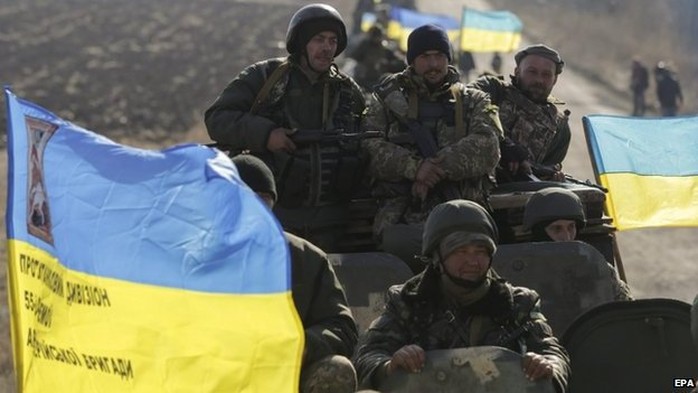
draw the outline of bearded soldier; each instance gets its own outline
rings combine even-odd
[[[551,95],[552,90],[563,70],[564,62],[557,51],[545,45],[537,44],[524,48],[515,55],[516,67],[509,83],[495,76],[484,76],[471,83],[469,86],[489,93],[492,102],[499,106],[499,114],[505,138],[502,142],[501,151],[502,158],[498,170],[498,181],[505,182],[520,179],[531,174],[543,179],[563,181],[562,163],[567,153],[571,138],[571,134],[568,122],[569,111],[560,109],[565,104]]]
[[[381,316],[374,320],[358,347],[354,360],[361,386],[376,388],[398,369],[416,373],[424,367],[425,351],[433,350],[493,345],[507,348],[523,355],[522,370],[530,380],[550,380],[558,392],[565,392],[570,371],[569,359],[565,350],[558,342],[540,310],[540,299],[536,292],[526,288],[513,286],[497,276],[490,268],[497,241],[496,227],[491,217],[483,207],[471,201],[453,200],[434,207],[425,223],[422,247],[422,256],[428,264],[424,271],[401,285],[389,288],[386,306]]]
[[[262,158],[274,172],[280,193],[275,213],[286,230],[307,238],[325,250],[334,250],[343,228],[339,224],[347,215],[347,202],[357,189],[362,178],[358,143],[348,144],[330,140],[298,145],[292,140],[292,135],[299,130],[319,130],[323,135],[335,132],[352,133],[358,132],[365,105],[364,98],[358,85],[348,76],[340,72],[334,60],[347,46],[346,26],[337,10],[326,4],[309,4],[300,9],[291,17],[285,41],[289,57],[264,60],[246,68],[227,86],[205,114],[205,121],[210,138],[234,151],[248,151]]]
[[[439,203],[452,199],[468,199],[486,205],[488,194],[494,183],[494,171],[499,159],[499,140],[502,134],[495,107],[483,92],[465,88],[455,67],[449,65],[452,60],[450,42],[444,29],[435,25],[424,25],[414,30],[408,37],[407,68],[402,72],[388,76],[376,87],[369,106],[364,127],[368,130],[377,130],[384,133],[384,138],[365,140],[363,144],[370,158],[369,171],[375,181],[375,193],[381,202],[374,223],[374,234],[383,250],[399,256],[417,272],[424,266],[414,260],[414,255],[419,253],[423,223],[432,207]]]

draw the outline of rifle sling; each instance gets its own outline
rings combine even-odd
[[[289,60],[285,60],[275,69],[267,79],[262,87],[257,94],[253,103],[249,111],[252,115],[258,113],[260,106],[264,101],[267,97],[274,86],[281,78],[287,71],[290,65],[288,61]]]

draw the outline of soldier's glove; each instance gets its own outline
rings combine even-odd
[[[503,163],[506,164],[514,162],[523,162],[529,158],[529,153],[528,149],[521,145],[514,142],[509,139],[504,139],[500,144],[501,159],[499,160]]]

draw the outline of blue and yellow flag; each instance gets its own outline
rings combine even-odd
[[[409,9],[396,6],[390,7],[390,18],[386,34],[389,38],[399,42],[400,49],[405,53],[407,50],[407,40],[410,33],[416,28],[426,24],[434,24],[443,28],[447,31],[451,41],[455,41],[459,33],[459,24],[458,20],[450,16],[437,14],[425,13]]]
[[[464,7],[461,22],[460,47],[461,51],[482,52],[510,52],[516,50],[520,45],[523,27],[521,20],[514,13],[507,11],[480,11]]]
[[[698,226],[698,117],[648,118],[639,118],[593,115],[582,117],[585,133],[596,176],[599,182],[608,189],[606,208],[618,229],[623,230],[647,227]]]
[[[463,8],[460,21],[453,16],[420,12],[415,10],[394,6],[390,8],[388,27],[386,33],[387,37],[398,42],[401,50],[407,52],[407,39],[412,30],[426,24],[434,24],[440,26],[446,30],[451,41],[458,44],[453,46],[463,51],[480,52],[510,52],[518,48],[520,44],[523,25],[519,18],[514,14],[508,11],[480,11],[468,8]],[[376,15],[372,13],[365,13],[362,17],[362,30],[367,31],[376,21]]]
[[[9,173],[7,219],[9,287],[12,341],[18,388],[22,392],[297,392],[304,334],[290,294],[290,264],[288,250],[280,226],[262,202],[240,181],[236,168],[222,152],[197,145],[180,145],[159,152],[126,147],[63,120],[7,91]]]

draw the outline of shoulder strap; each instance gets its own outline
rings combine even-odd
[[[260,106],[267,97],[274,86],[288,70],[290,64],[287,60],[282,61],[267,79],[262,87],[256,96],[252,106],[249,112],[253,114],[257,113]]]
[[[459,138],[465,136],[465,130],[463,118],[463,100],[464,86],[461,82],[457,82],[450,86],[450,90],[453,97],[455,101],[455,128],[456,134]]]

